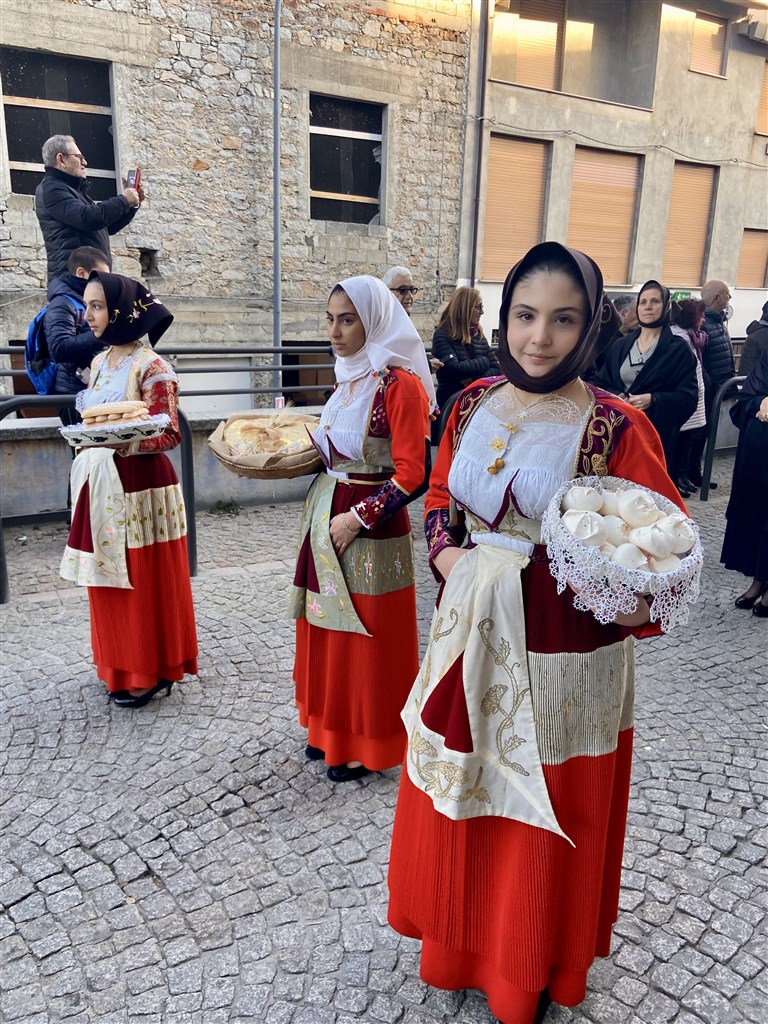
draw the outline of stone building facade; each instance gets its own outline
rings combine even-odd
[[[272,160],[274,3],[270,0],[36,0],[34,19],[25,0],[4,0],[1,43],[12,55],[28,50],[30,60],[61,54],[110,65],[115,169],[140,165],[148,198],[129,228],[112,239],[117,270],[145,278],[177,315],[172,343],[272,343]],[[355,273],[383,274],[390,265],[407,264],[423,289],[413,313],[417,325],[429,335],[435,313],[456,282],[471,5],[463,0],[419,0],[415,2],[323,0],[284,0],[281,19],[282,105],[281,121],[283,338],[304,341],[324,338],[323,315],[326,294],[334,281]],[[345,116],[380,118],[380,196],[368,197],[352,221],[339,212],[344,203],[310,197],[312,146],[336,145],[332,129],[310,134],[310,111],[324,105],[343,128]],[[31,195],[14,192],[14,139],[3,137],[0,182],[3,245],[0,301],[6,304],[2,342],[18,336],[43,299],[45,256]],[[357,132],[338,144],[370,163],[371,132]],[[87,141],[78,140],[87,158]]]

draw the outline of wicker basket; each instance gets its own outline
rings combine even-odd
[[[268,420],[284,423],[289,420],[293,423],[306,424],[307,428],[317,427],[319,418],[291,412],[276,414],[255,412],[238,414],[221,423],[208,440],[210,449],[223,466],[238,476],[266,480],[287,479],[314,474],[322,468],[322,459],[307,438],[308,448],[288,454],[279,452],[258,452],[247,454],[233,454],[230,443],[225,439],[227,430],[237,422],[252,420]]]

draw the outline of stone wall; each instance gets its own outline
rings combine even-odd
[[[179,315],[171,343],[217,340],[270,343],[272,331],[272,0],[36,0],[33,20],[26,0],[3,0],[2,44],[112,61],[114,122],[119,168],[141,165],[148,199],[130,227],[112,240],[117,270],[138,275],[140,249],[156,250],[159,275],[148,283]],[[463,0],[421,0],[417,3],[285,0],[281,18],[284,338],[322,338],[324,301],[332,282],[354,273],[382,274],[392,264],[410,264],[418,284],[427,285],[413,319],[428,336],[436,312],[456,280],[471,5]],[[309,218],[309,91],[387,104],[385,223],[373,226],[314,221]],[[18,336],[40,303],[46,263],[30,197],[10,195],[4,143],[0,201],[3,251],[0,301],[29,297],[8,307],[0,341]]]

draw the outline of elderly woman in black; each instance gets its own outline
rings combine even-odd
[[[637,302],[637,312],[639,327],[612,345],[596,375],[590,378],[596,385],[624,399],[636,409],[644,411],[659,434],[668,468],[674,466],[675,449],[680,428],[695,411],[697,402],[696,359],[687,343],[670,330],[671,295],[668,289],[655,280],[650,280],[639,290]]]

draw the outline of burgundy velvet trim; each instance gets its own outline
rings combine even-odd
[[[298,557],[293,584],[300,588],[304,588],[313,593],[319,593],[320,589],[313,556],[311,549],[310,536],[308,532],[303,541]]]
[[[424,705],[421,716],[424,724],[432,731],[444,737],[446,745],[449,749],[462,753],[470,753],[474,750],[463,682],[463,653],[450,668]]]

